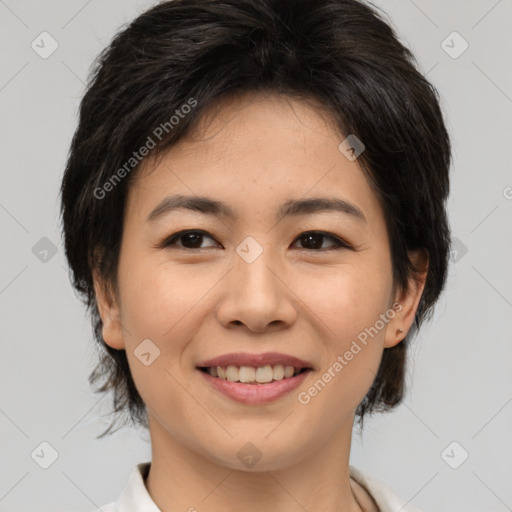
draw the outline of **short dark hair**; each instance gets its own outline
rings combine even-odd
[[[384,351],[376,378],[357,411],[361,424],[365,413],[389,409],[402,401],[407,347],[423,321],[431,317],[434,306],[444,288],[449,260],[450,236],[445,204],[449,191],[451,147],[435,87],[417,70],[416,60],[375,5],[356,0],[176,0],[161,3],[143,13],[116,35],[96,60],[80,107],[78,126],[73,138],[61,187],[61,210],[66,255],[71,269],[73,284],[90,310],[100,361],[88,379],[91,385],[103,380],[97,392],[113,391],[113,413],[128,412],[133,424],[148,427],[146,407],[132,379],[125,351],[113,349],[104,342],[92,276],[93,267],[115,290],[127,187],[139,167],[132,153],[147,144],[152,133],[153,155],[159,155],[192,131],[207,108],[227,98],[247,92],[275,93],[321,105],[346,136],[353,134],[366,145],[358,160],[382,206],[389,234],[394,284],[404,289],[410,276],[419,273],[406,251],[424,248],[429,256],[429,271],[413,325],[403,342]],[[171,120],[193,103],[193,107],[175,123]]]

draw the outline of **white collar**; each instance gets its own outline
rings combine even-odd
[[[117,501],[101,507],[102,512],[161,512],[150,496],[145,485],[145,480],[149,472],[150,462],[144,462],[136,465],[132,470],[128,482]],[[350,472],[350,476],[357,482],[366,489],[378,506],[381,512],[420,512],[409,504],[397,496],[381,481],[364,473],[353,466],[349,466]]]

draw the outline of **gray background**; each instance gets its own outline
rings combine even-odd
[[[438,304],[434,321],[425,326],[413,345],[406,400],[395,412],[369,420],[362,440],[355,434],[351,463],[386,482],[395,492],[424,511],[512,511],[512,378],[511,374],[512,346],[512,236],[511,109],[512,105],[511,38],[512,0],[457,0],[442,1],[396,0],[375,2],[385,9],[405,44],[413,50],[424,73],[438,89],[455,150],[449,211],[455,244],[447,290]],[[151,5],[153,1],[89,0],[49,1],[0,0],[0,42],[2,50],[0,81],[2,184],[0,191],[1,260],[0,287],[1,335],[0,383],[0,511],[87,511],[118,498],[134,464],[151,459],[147,433],[125,429],[101,442],[93,438],[105,428],[110,402],[92,394],[86,381],[95,359],[89,322],[69,283],[59,230],[58,190],[88,69],[97,53],[108,43],[117,29]],[[59,454],[49,469],[42,469],[30,456],[46,440]],[[45,30],[59,43],[56,51],[44,60],[30,45]],[[470,46],[455,59],[445,51],[460,52],[462,41],[450,35],[456,30]]]

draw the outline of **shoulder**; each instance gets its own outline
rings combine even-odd
[[[350,465],[350,476],[360,485],[366,490],[379,508],[380,512],[420,512],[417,508],[413,507],[410,503],[397,496],[384,482]]]
[[[133,467],[128,480],[119,498],[115,501],[107,504],[90,512],[125,512],[160,512],[160,511],[150,496],[145,486],[145,482],[150,466],[150,462],[144,462],[138,464]]]
[[[116,502],[111,502],[111,503],[104,505],[99,508],[100,509],[96,508],[94,510],[88,511],[91,512],[98,512],[99,509],[102,512],[117,512],[117,509]]]

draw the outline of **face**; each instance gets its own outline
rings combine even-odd
[[[204,117],[198,131],[169,150],[159,161],[147,160],[131,186],[127,198],[118,276],[118,298],[109,300],[96,282],[105,342],[116,349],[125,349],[136,386],[148,409],[150,429],[209,461],[233,468],[245,468],[239,450],[254,450],[264,455],[258,469],[274,469],[296,462],[319,450],[336,435],[350,436],[355,410],[375,378],[384,349],[401,341],[412,322],[423,287],[411,287],[410,292],[393,291],[390,247],[383,212],[356,159],[351,161],[337,148],[344,137],[319,111],[305,103],[282,97],[250,94],[225,102],[212,116]],[[196,199],[200,196],[217,203],[175,208],[168,198],[180,195]],[[318,207],[313,198],[331,201],[337,208]],[[256,379],[270,383],[233,383],[229,379]],[[216,366],[232,366],[225,381]],[[281,377],[287,366],[294,366],[295,377]],[[206,374],[199,366],[214,366],[213,375]]]

